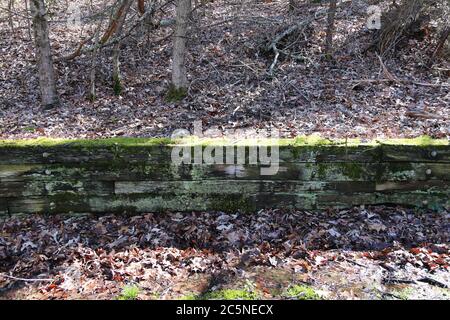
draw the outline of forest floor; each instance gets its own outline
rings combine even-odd
[[[449,64],[448,57],[437,61],[430,69],[426,64],[437,40],[430,35],[406,40],[393,56],[384,57],[383,61],[390,73],[402,81],[387,81],[377,56],[373,50],[367,50],[376,32],[366,28],[368,1],[349,1],[338,11],[334,59],[328,60],[324,58],[323,50],[326,19],[317,19],[292,42],[292,48],[302,56],[303,61],[281,57],[270,76],[268,70],[275,56],[261,49],[267,42],[289,26],[314,14],[320,6],[303,7],[294,14],[287,13],[287,1],[246,1],[242,4],[223,1],[215,1],[206,5],[205,16],[192,26],[189,40],[188,71],[190,85],[187,98],[177,103],[166,102],[165,95],[170,84],[171,36],[172,28],[160,28],[146,32],[138,28],[122,43],[121,66],[124,90],[120,96],[114,96],[111,84],[111,47],[106,48],[95,58],[97,94],[95,102],[88,100],[90,75],[93,59],[92,54],[85,54],[71,61],[62,60],[55,63],[61,105],[53,110],[41,110],[39,105],[38,82],[36,75],[34,50],[24,23],[16,23],[12,32],[5,18],[0,22],[0,138],[62,137],[93,138],[120,136],[139,136],[143,137],[170,136],[175,129],[192,127],[193,120],[201,120],[205,129],[215,127],[221,130],[241,128],[254,129],[278,128],[285,137],[317,133],[327,138],[354,137],[365,139],[392,137],[416,137],[423,134],[443,139],[450,136],[450,121]],[[65,22],[65,9],[56,1],[51,9],[50,33],[55,60],[73,52],[81,40],[89,37],[97,26],[97,22],[84,22],[81,28],[68,26]],[[159,18],[170,18],[174,11],[169,10]],[[99,9],[103,2],[98,0],[93,2]]]
[[[134,216],[113,215],[105,216],[42,216],[38,215],[4,218],[0,223],[0,299],[224,299],[229,298],[256,299],[450,299],[450,212],[419,212],[397,207],[373,207],[315,212],[303,211],[262,210],[251,215],[215,212],[183,213],[172,212]]]

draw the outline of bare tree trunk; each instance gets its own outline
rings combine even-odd
[[[58,102],[58,97],[56,87],[53,63],[49,38],[48,23],[46,17],[46,10],[44,0],[31,0],[30,4],[33,21],[33,25],[37,60],[38,58],[38,70],[42,104],[46,107],[50,107],[56,105]]]
[[[95,85],[96,77],[96,67],[97,63],[96,62],[98,55],[99,48],[97,48],[93,51],[92,56],[92,63],[90,75],[90,89],[89,98],[91,101],[95,101],[96,97],[96,83]],[[101,22],[95,34],[95,43],[97,47],[100,41],[100,32]]]
[[[29,18],[30,14],[28,6],[28,1],[30,0],[25,0],[25,7],[26,15],[27,19],[26,19],[28,35],[29,35],[29,40],[31,41],[33,40],[32,35],[31,25],[30,20]]]
[[[186,54],[186,39],[187,35],[188,23],[189,14],[191,10],[191,0],[177,0],[176,19],[176,28],[174,38],[173,52],[172,71],[172,81],[173,89],[179,92],[185,91],[188,85],[185,62]]]
[[[120,95],[122,91],[122,87],[120,71],[120,42],[119,42],[114,45],[113,50],[112,60],[113,70],[112,78],[113,80],[113,90],[115,95]]]
[[[14,10],[14,0],[9,0],[8,3],[8,7],[9,17],[8,15],[9,24],[11,31],[11,33],[14,33],[14,20],[13,16]]]
[[[333,47],[333,39],[335,27],[335,17],[337,4],[337,0],[331,0],[330,2],[327,21],[326,39],[325,50],[325,54],[329,57],[333,56],[332,55]]]
[[[119,96],[122,91],[122,87],[120,71],[120,48],[121,42],[119,41],[114,45],[113,50],[112,62],[113,66],[113,89],[115,94]],[[125,0],[122,6],[123,12],[117,20],[117,24],[116,33],[118,37],[120,37],[126,17],[132,4],[133,0]]]

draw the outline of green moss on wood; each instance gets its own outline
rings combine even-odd
[[[358,180],[363,176],[364,172],[364,168],[362,164],[356,163],[341,163],[340,165],[342,169],[342,173],[346,176],[352,179]]]
[[[121,137],[115,137],[117,138],[97,139],[74,139],[52,138],[43,138],[19,140],[0,140],[0,148],[13,148],[48,147],[55,147],[60,146],[80,148],[112,147],[116,146],[125,147],[141,147],[163,145],[169,145],[174,142],[169,138],[143,138]]]
[[[413,139],[401,139],[379,140],[361,143],[358,139],[350,140],[339,139],[333,140],[325,139],[314,135],[312,136],[304,136],[291,139],[244,139],[237,142],[233,139],[219,138],[210,139],[206,138],[188,137],[181,139],[174,140],[166,137],[156,138],[144,138],[120,137],[101,139],[72,139],[44,137],[46,138],[0,140],[0,148],[7,147],[51,147],[60,146],[83,147],[108,147],[116,145],[128,147],[133,146],[137,147],[142,146],[169,145],[181,144],[182,145],[201,145],[205,146],[218,145],[234,145],[238,146],[242,145],[246,146],[257,145],[277,145],[281,147],[293,146],[294,147],[305,147],[302,152],[306,150],[313,152],[318,147],[327,147],[340,152],[346,152],[346,148],[355,148],[359,146],[387,146],[391,145],[396,146],[420,146],[424,147],[437,146],[448,146],[450,142],[446,139],[435,139],[425,136]]]
[[[435,139],[425,135],[415,138],[403,138],[391,139],[379,140],[375,140],[376,143],[383,145],[397,145],[418,146],[440,146],[444,145],[445,146],[449,145],[449,140],[447,139]]]

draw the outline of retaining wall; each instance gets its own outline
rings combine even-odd
[[[261,175],[261,167],[268,167],[262,164],[219,164],[207,165],[189,164],[175,165],[172,161],[173,142],[165,139],[123,139],[75,141],[54,140],[0,141],[0,214],[41,213],[119,213],[150,212],[170,210],[184,211],[199,210],[244,211],[251,212],[263,208],[281,208],[320,209],[332,207],[344,208],[359,205],[389,204],[431,208],[437,210],[450,207],[450,147],[447,141],[422,138],[418,139],[366,144],[344,142],[312,141],[305,138],[282,140],[279,149],[279,171],[274,175]],[[222,149],[225,158],[230,149],[227,143],[210,141],[207,145]],[[247,161],[251,145],[246,145]]]

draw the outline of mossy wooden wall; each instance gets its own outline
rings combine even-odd
[[[280,147],[280,170],[275,176],[260,176],[260,165],[174,165],[171,161],[172,146],[166,141],[144,143],[126,139],[118,141],[112,140],[92,143],[72,142],[50,143],[20,143],[6,142],[0,143],[0,214],[41,213],[75,213],[148,212],[170,210],[188,211],[192,210],[253,211],[263,208],[284,208],[317,209],[332,207],[348,207],[356,205],[393,204],[440,209],[449,207],[450,147],[447,143],[403,144],[285,144]]]

